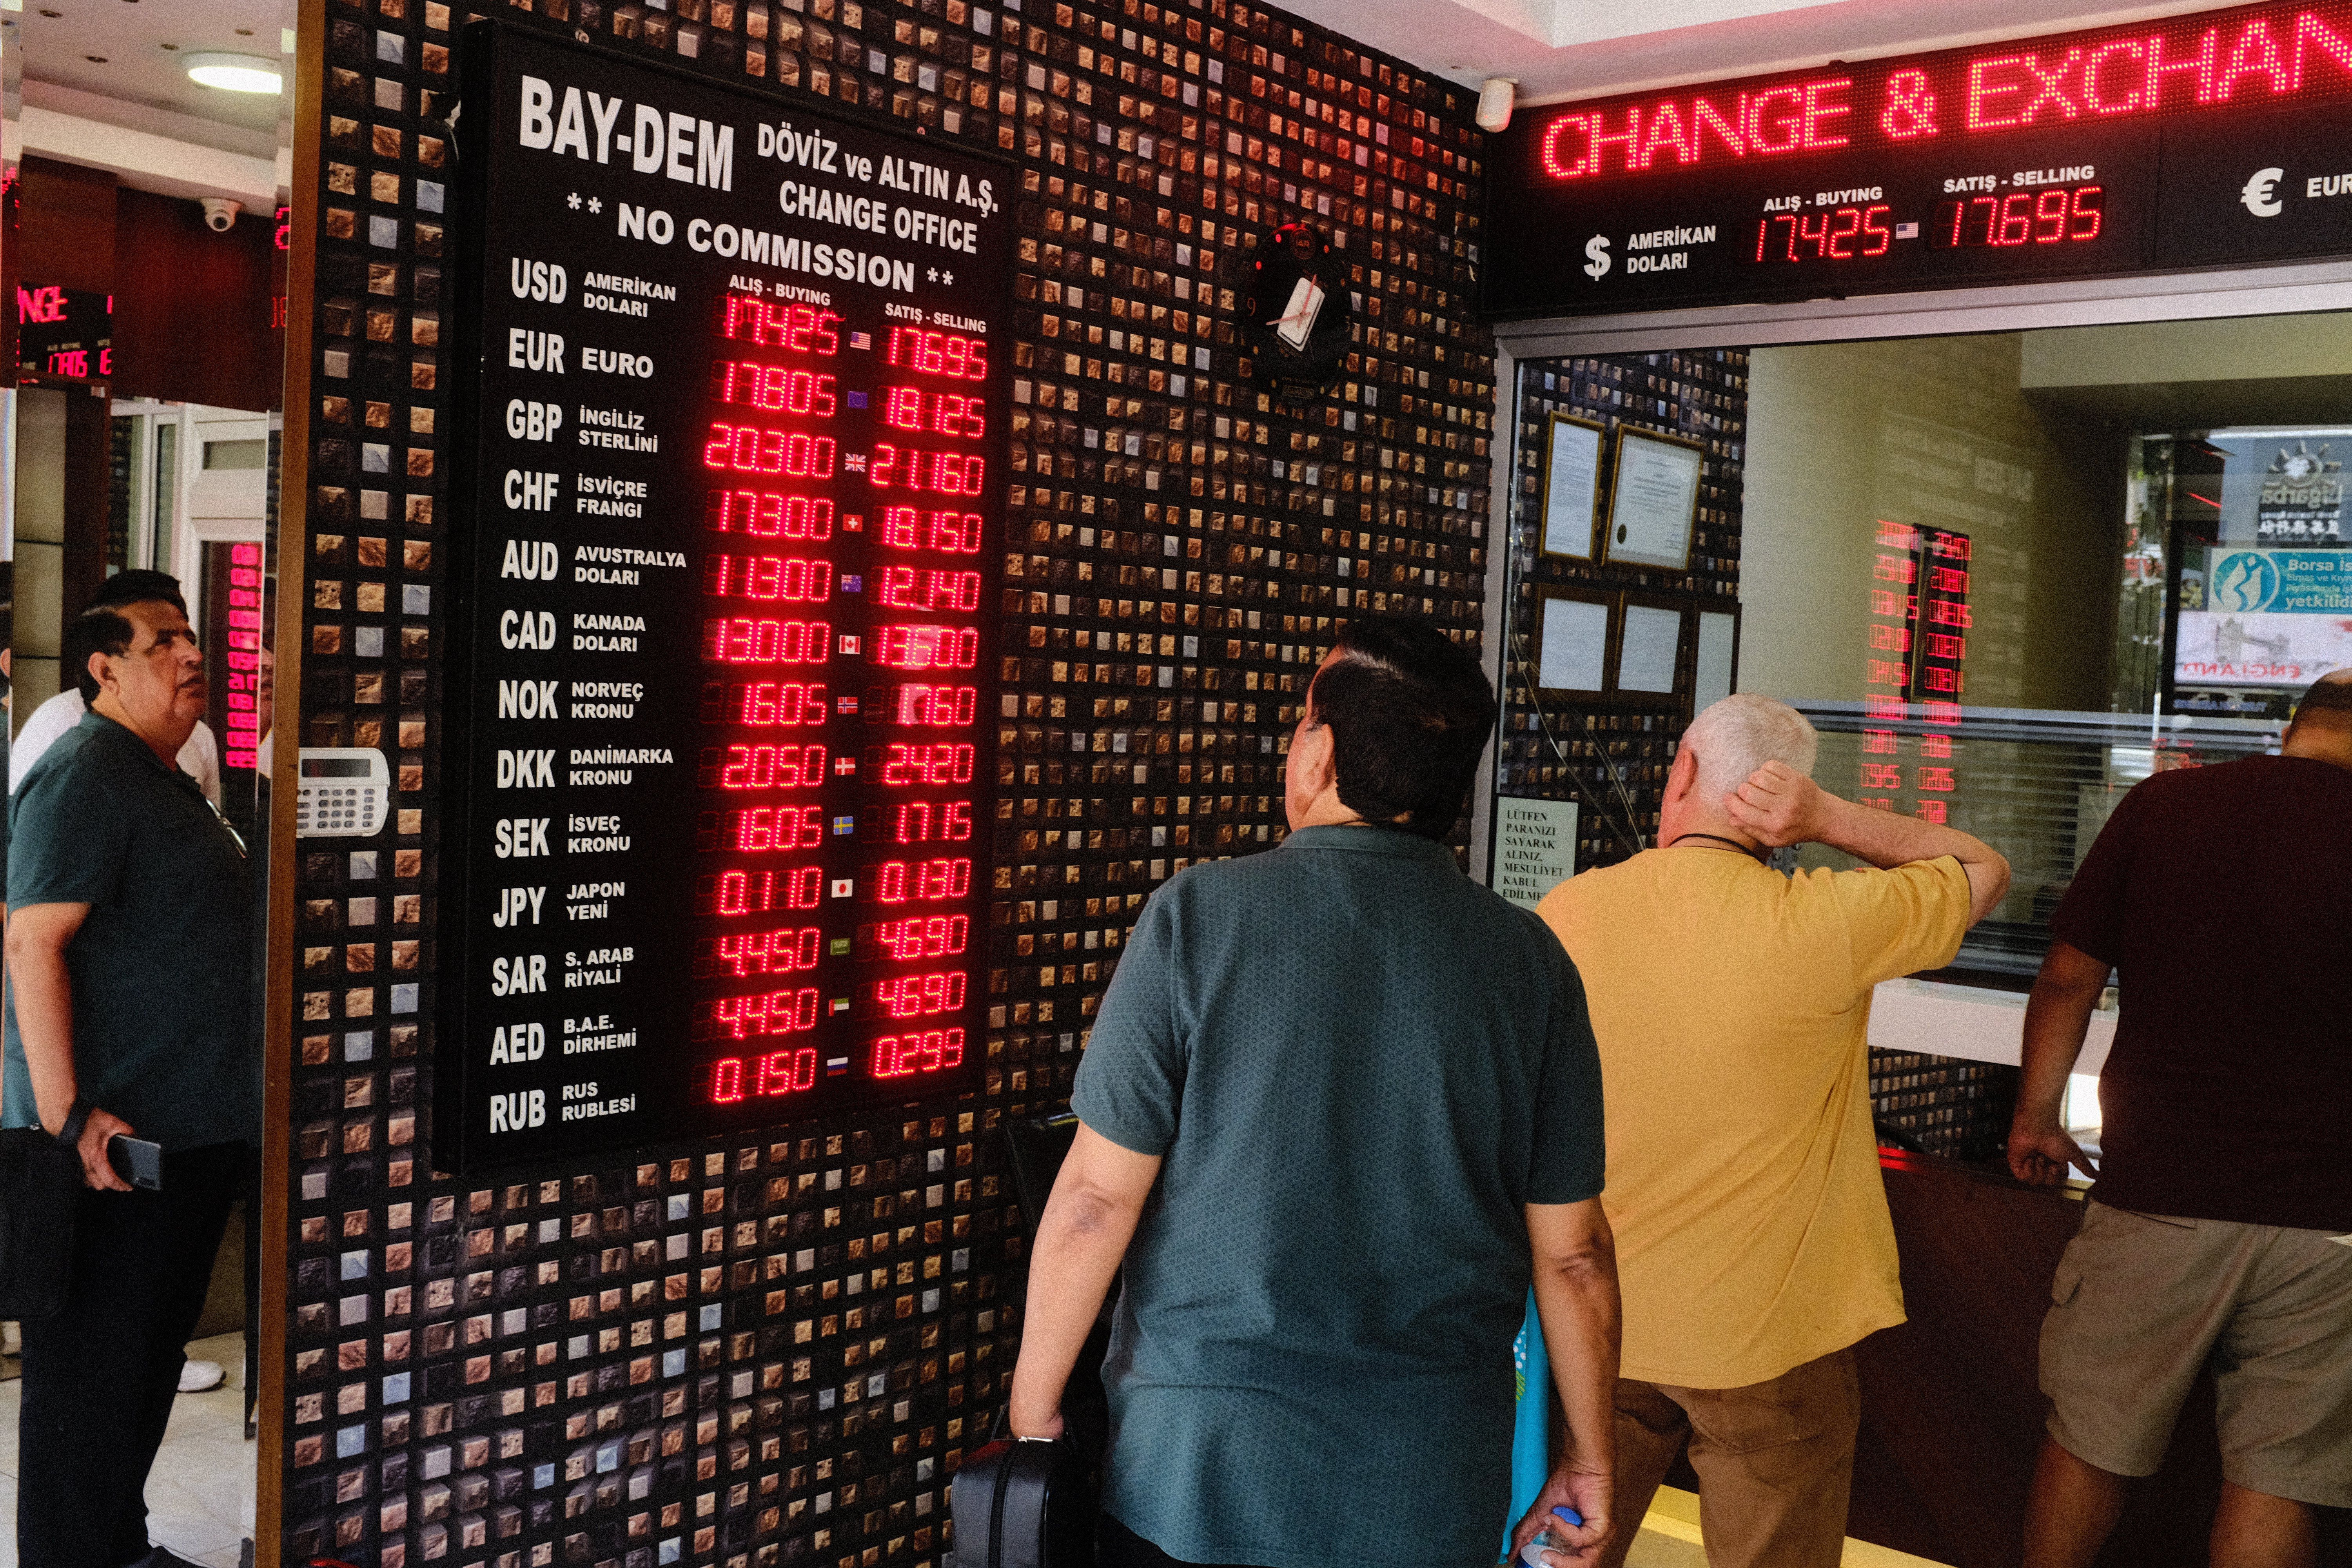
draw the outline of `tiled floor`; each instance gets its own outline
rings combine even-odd
[[[1624,1568],[1706,1568],[1706,1559],[1700,1533],[1697,1495],[1670,1487],[1659,1488]],[[1930,1561],[1882,1546],[1848,1538],[1842,1555],[1843,1568],[1942,1568]]]
[[[1625,1560],[1624,1568],[1707,1568],[1704,1547],[1694,1542],[1686,1542],[1646,1527],[1642,1530]]]
[[[255,1512],[255,1447],[243,1439],[243,1339],[233,1333],[190,1344],[190,1357],[218,1362],[229,1374],[221,1387],[204,1394],[179,1395],[147,1489],[151,1538],[183,1557],[209,1568],[238,1568],[242,1542],[252,1533]],[[0,1382],[0,1568],[16,1568],[15,1515],[17,1493],[19,1381]]]

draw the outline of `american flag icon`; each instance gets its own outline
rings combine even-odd
[[[870,351],[872,344],[872,336],[869,332],[854,331],[851,334],[851,345],[854,350]]]

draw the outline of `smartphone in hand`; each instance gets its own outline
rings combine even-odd
[[[158,1142],[116,1134],[108,1142],[109,1163],[117,1174],[136,1188],[157,1192],[162,1186],[162,1150]]]

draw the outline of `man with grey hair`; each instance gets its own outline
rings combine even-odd
[[[1625,1316],[1616,1414],[1615,1518],[1637,1522],[1684,1444],[1701,1482],[1702,1528],[1712,1568],[1833,1568],[1842,1555],[1859,1410],[1853,1344],[1904,1319],[1895,1241],[1878,1170],[1867,1082],[1866,1024],[1874,984],[1951,962],[1966,930],[1999,904],[2010,880],[2007,861],[1976,838],[1945,826],[1864,807],[1825,793],[1809,776],[1818,744],[1811,724],[1786,703],[1742,693],[1713,704],[1686,729],[1667,777],[1656,849],[1560,884],[1538,909],[1582,973],[1602,1063],[1608,1151],[1603,1205],[1616,1234]],[[1871,868],[1778,874],[1769,851],[1808,841],[1849,853]],[[1616,1568],[1635,1532],[1625,1529],[1599,1561]]]

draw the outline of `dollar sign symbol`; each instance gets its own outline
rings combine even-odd
[[[1611,269],[1610,241],[1605,236],[1596,235],[1588,240],[1585,249],[1589,260],[1584,269],[1588,276],[1597,280]]]

